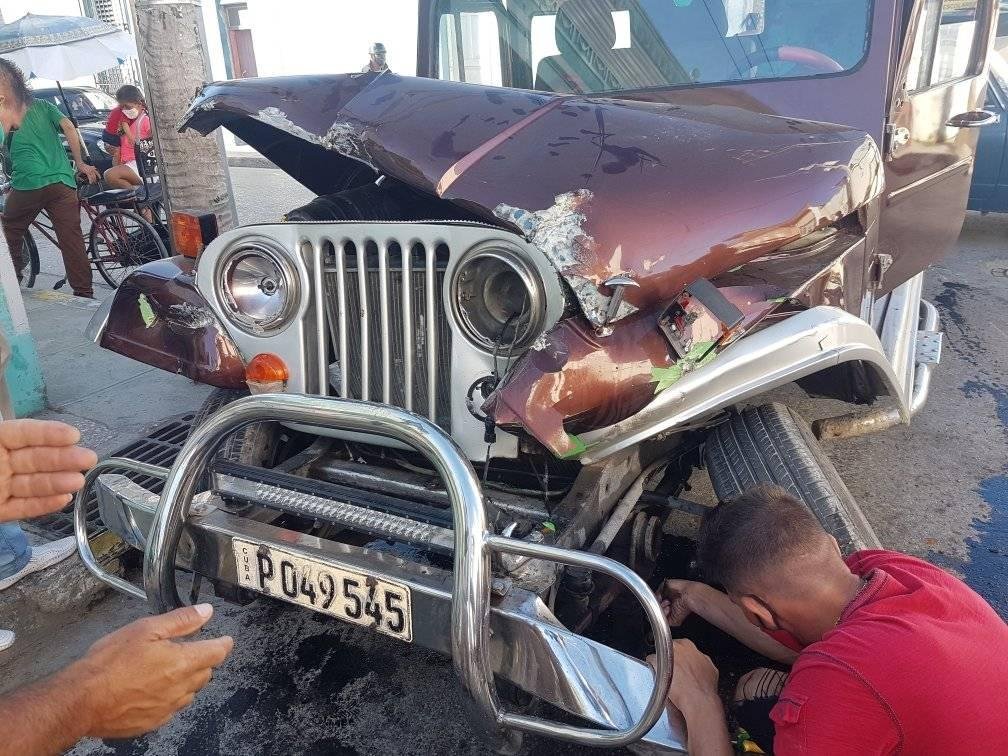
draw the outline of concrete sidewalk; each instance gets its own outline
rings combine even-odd
[[[33,289],[22,290],[32,332],[35,338],[45,380],[49,408],[34,417],[63,420],[80,428],[84,443],[103,456],[167,417],[200,406],[210,388],[100,348],[85,337],[84,331],[102,298],[112,296],[112,290],[95,285],[97,300],[84,300],[51,288],[57,276],[41,273]]]

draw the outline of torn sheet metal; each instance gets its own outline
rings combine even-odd
[[[637,313],[617,323],[612,336],[601,338],[580,319],[566,319],[531,348],[482,407],[502,426],[521,426],[555,454],[562,457],[576,457],[585,449],[577,434],[614,424],[642,410],[657,393],[674,384],[685,374],[715,358],[718,351],[773,310],[781,302],[781,291],[775,287],[744,286],[721,289],[721,293],[742,311],[744,319],[732,333],[725,333],[709,314],[700,313],[694,325],[698,334],[722,339],[714,350],[714,340],[694,341],[686,358],[678,359],[659,328],[656,316]]]
[[[654,103],[558,95],[383,73],[246,79],[207,85],[194,102],[182,124],[205,133],[223,125],[312,190],[321,195],[359,185],[385,175],[429,196],[449,201],[469,217],[522,233],[547,254],[572,289],[590,324],[599,327],[611,294],[601,283],[615,275],[631,276],[641,286],[627,291],[616,322],[665,303],[693,279],[713,277],[849,215],[878,196],[882,185],[882,160],[873,139],[855,128],[755,113],[751,96],[721,88],[665,94],[672,102]]]

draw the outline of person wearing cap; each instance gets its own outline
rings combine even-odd
[[[369,72],[380,73],[390,70],[386,60],[386,49],[384,44],[380,42],[374,42],[369,49],[369,59],[368,63],[361,71],[365,73]]]

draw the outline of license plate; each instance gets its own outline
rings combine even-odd
[[[407,642],[412,642],[411,594],[408,587],[360,573],[332,567],[319,560],[304,557],[274,546],[267,546],[234,538],[232,544],[236,560],[239,584],[243,587],[311,609],[357,625],[365,626]]]

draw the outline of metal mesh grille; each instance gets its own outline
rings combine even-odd
[[[338,246],[326,245],[324,252],[324,280],[327,330],[331,352],[328,363],[339,366],[330,373],[330,390],[344,397],[380,402],[412,410],[431,419],[450,431],[449,375],[452,333],[441,301],[449,252],[445,245],[427,246],[417,243],[405,250],[396,241],[380,246],[372,240],[360,245],[348,242]]]

